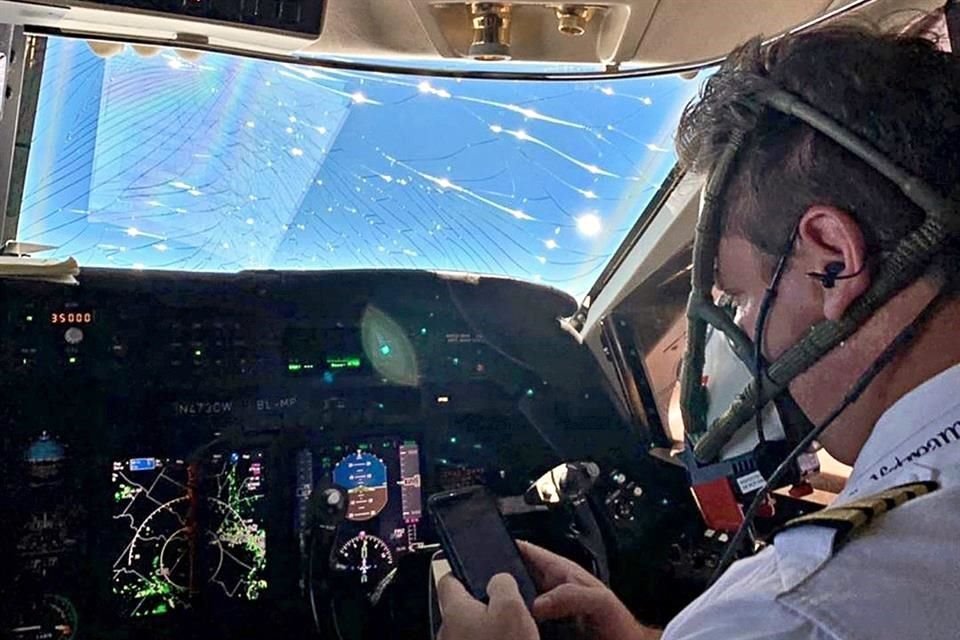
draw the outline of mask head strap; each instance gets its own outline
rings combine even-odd
[[[765,291],[756,320],[754,335],[754,360],[757,364],[755,369],[754,378],[755,385],[759,386],[767,366],[762,353],[763,337],[770,310],[777,295],[778,289],[799,233],[799,225],[795,225],[786,244],[782,250],[770,282]],[[762,415],[763,405],[758,405],[754,407],[758,443],[765,443],[765,438]],[[783,425],[787,429],[788,425]]]

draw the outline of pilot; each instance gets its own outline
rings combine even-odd
[[[534,620],[580,619],[593,637],[606,640],[750,638],[754,639],[953,638],[960,632],[960,300],[955,294],[960,267],[960,61],[922,38],[884,35],[866,26],[829,26],[788,36],[762,48],[756,40],[735,50],[683,113],[676,139],[681,165],[723,185],[701,201],[701,229],[706,208],[714,206],[720,221],[710,265],[716,287],[735,301],[735,322],[748,337],[756,335],[758,313],[766,303],[770,310],[763,325],[762,354],[771,362],[786,353],[817,356],[788,383],[789,392],[811,425],[830,424],[817,439],[832,456],[854,466],[846,487],[823,518],[788,527],[758,554],[737,562],[662,631],[641,626],[610,590],[574,563],[528,543],[520,546],[541,592],[529,615],[510,576],[499,574],[489,583],[489,605],[473,600],[453,577],[446,577],[438,589],[444,615],[441,640],[525,640],[539,637]],[[809,343],[814,326],[844,324],[850,329]],[[862,396],[847,397],[863,381],[869,381]],[[791,348],[807,339],[808,352]],[[772,94],[791,97],[773,104]]]

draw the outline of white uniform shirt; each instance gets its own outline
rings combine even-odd
[[[938,490],[908,502],[881,516],[835,553],[832,547],[835,530],[813,524],[785,531],[776,537],[775,543],[753,557],[734,563],[716,584],[684,610],[667,627],[662,640],[746,639],[817,640],[960,638],[960,365],[955,365],[907,394],[882,415],[857,459],[847,485],[835,504],[865,497],[894,486],[915,481],[934,480],[942,484]]]

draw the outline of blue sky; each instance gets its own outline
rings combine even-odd
[[[579,297],[585,294],[674,163],[673,132],[679,112],[700,83],[671,77],[600,82],[519,82],[440,79],[327,70],[208,54],[191,63],[170,52],[145,58],[129,50],[109,60],[96,57],[83,41],[50,38],[22,204],[19,239],[58,246],[46,256],[75,256],[82,265],[220,271],[263,268],[294,269],[410,268],[477,272],[509,276],[551,285]]]

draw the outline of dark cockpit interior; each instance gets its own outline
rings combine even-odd
[[[3,437],[4,537],[14,575],[3,603],[14,629],[80,627],[86,637],[237,637],[340,625],[344,637],[410,637],[426,633],[427,564],[438,543],[424,508],[426,495],[442,490],[483,483],[502,496],[521,496],[538,475],[566,460],[595,460],[604,471],[591,493],[607,538],[614,583],[649,589],[655,574],[689,582],[687,596],[697,587],[698,570],[681,562],[676,536],[697,525],[683,470],[644,454],[650,443],[633,433],[614,405],[594,359],[574,348],[554,319],[576,309],[568,295],[514,281],[396,272],[305,273],[253,272],[226,277],[197,274],[89,270],[81,287],[12,282],[3,284]],[[566,533],[565,513],[514,501],[502,505],[520,537],[577,553]],[[345,521],[329,536],[317,535],[311,493],[334,482],[352,495]],[[644,613],[654,618],[665,616],[685,598],[681,588]],[[651,580],[632,579],[641,566]],[[53,578],[58,592],[46,591]]]

